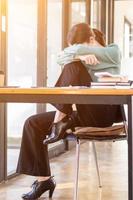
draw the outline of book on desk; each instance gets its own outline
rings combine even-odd
[[[129,81],[127,82],[91,82],[91,88],[119,88],[117,89],[123,88],[128,89],[129,87],[129,89],[133,88],[133,81]]]
[[[119,75],[114,75],[110,73],[106,72],[98,72],[94,74],[98,77],[97,78],[98,82],[91,82],[91,88],[119,88],[117,89],[123,88],[128,89],[129,87],[129,89],[133,88],[133,82],[132,80],[128,80],[128,77],[126,76],[121,75],[117,74]]]
[[[122,83],[127,82],[128,82],[128,77],[124,75],[116,74],[112,74],[108,72],[96,72],[95,75],[97,78],[98,82],[124,82]]]

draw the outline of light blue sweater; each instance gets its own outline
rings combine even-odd
[[[57,59],[57,63],[60,65],[64,65],[72,62],[75,60],[75,56],[91,54],[94,54],[99,61],[100,63],[96,65],[91,65],[83,63],[87,69],[91,76],[93,81],[97,81],[97,79],[94,74],[96,72],[109,72],[113,74],[118,74],[120,73],[121,59],[121,54],[119,49],[117,45],[115,44],[111,44],[105,47],[101,47],[91,46],[83,44],[75,44],[73,45],[68,47],[63,50],[59,55]]]

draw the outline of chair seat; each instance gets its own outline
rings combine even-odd
[[[85,135],[79,135],[81,136],[77,135],[77,137],[76,135],[77,139],[80,139],[92,141],[110,141],[111,140],[116,141],[121,140],[125,140],[127,136],[124,134],[123,135],[119,135],[105,136],[99,136]]]
[[[123,124],[121,125],[115,125],[108,127],[101,128],[99,127],[76,127],[74,133],[74,134],[79,135],[83,134],[95,136],[106,136],[119,135],[124,133],[125,131],[124,125]]]
[[[77,127],[75,128],[75,132],[72,133],[78,138],[83,139],[96,140],[94,139],[99,140],[105,140],[110,139],[108,140],[115,139],[125,139],[127,135],[125,133],[125,127],[122,123],[122,125],[115,125],[108,127],[103,128],[95,127]]]

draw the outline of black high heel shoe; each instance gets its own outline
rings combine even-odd
[[[35,200],[39,198],[44,192],[49,191],[49,198],[52,198],[53,193],[56,186],[55,179],[54,181],[53,177],[51,177],[47,180],[43,181],[40,182],[36,181],[32,184],[32,189],[29,193],[25,194],[22,195],[22,198],[28,200]]]
[[[66,133],[67,128],[68,129],[72,129],[70,130],[74,131],[74,123],[72,118],[68,116],[65,117],[60,121],[56,123],[53,123],[52,128],[51,134],[43,141],[43,144],[47,145],[48,144],[53,143],[59,140],[64,138]]]

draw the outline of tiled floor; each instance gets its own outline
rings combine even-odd
[[[99,166],[100,164],[100,171],[102,182],[103,187],[100,189],[98,186],[97,176],[95,166],[91,143],[85,143],[81,145],[80,164],[80,169],[79,192],[79,200],[127,200],[127,145],[126,140],[122,142],[108,143],[107,142],[103,143],[97,143],[96,147],[97,147]],[[67,152],[62,155],[51,160],[51,166],[53,175],[54,174],[57,184],[52,200],[73,200],[73,184],[75,169],[75,149],[73,149],[69,152]],[[21,200],[21,194],[26,192],[30,190],[30,186],[35,178],[34,177],[24,176],[22,175],[18,177],[11,180],[4,184],[1,184],[0,189],[0,200]],[[40,199],[48,200],[48,193],[44,193]]]

